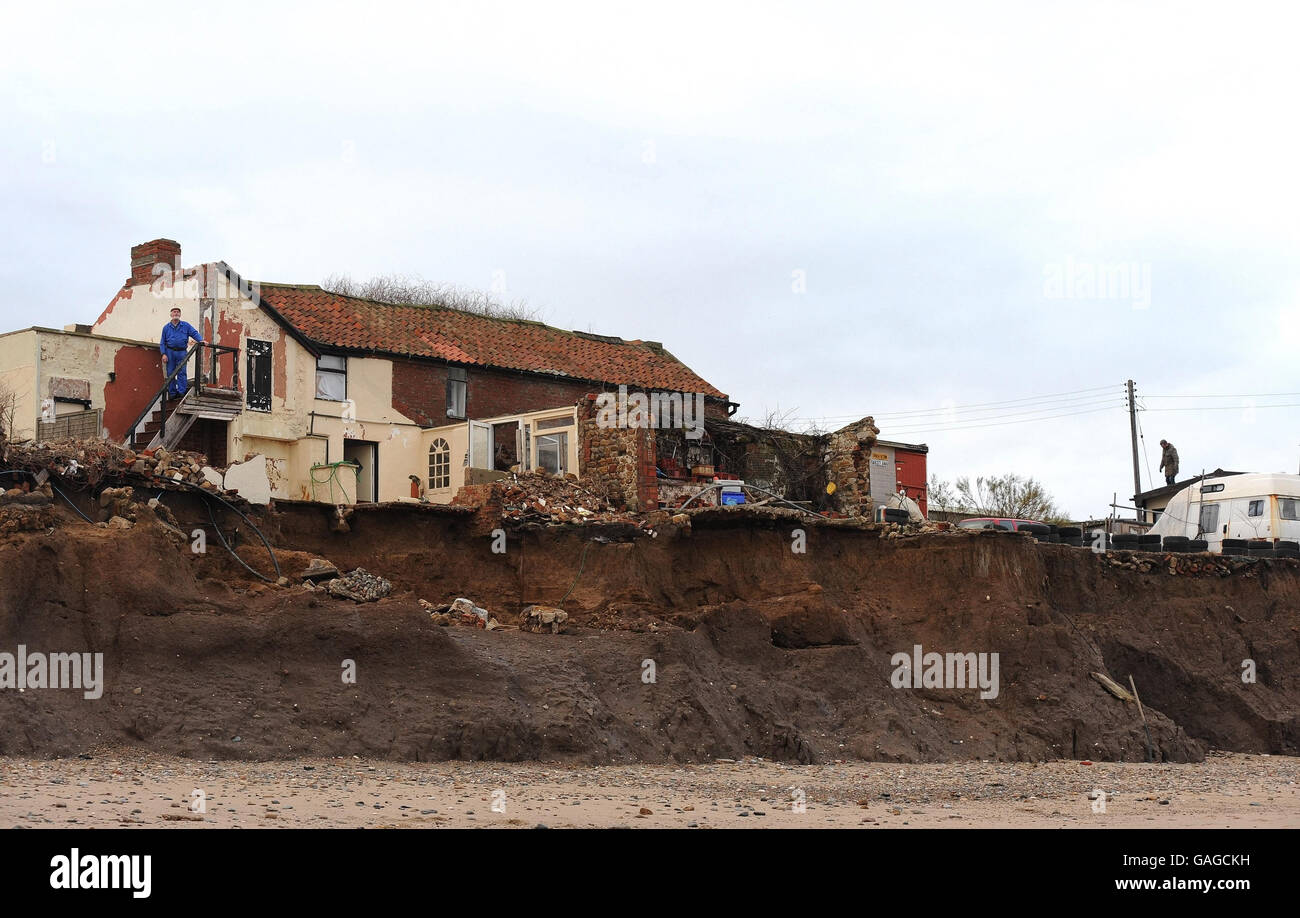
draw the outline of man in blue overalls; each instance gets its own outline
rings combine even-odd
[[[174,397],[183,397],[188,388],[186,361],[187,346],[190,338],[201,343],[203,338],[194,327],[180,318],[181,312],[180,308],[173,308],[170,312],[170,322],[163,327],[160,342],[160,350],[164,359],[164,373],[169,374],[179,366],[180,370],[168,386],[168,395]]]

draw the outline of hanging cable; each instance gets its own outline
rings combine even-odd
[[[261,580],[275,584],[282,575],[274,550],[259,528],[235,506],[218,495],[199,486],[182,480],[173,482],[197,492],[209,500],[208,507],[210,518],[219,539],[228,552],[242,565]],[[211,501],[218,501],[241,518],[256,534],[268,552],[275,570],[275,578],[270,578],[250,567],[234,550],[227,542],[215,518]]]
[[[1144,458],[1147,469],[1149,486],[1154,487],[1154,476],[1150,468],[1149,456],[1145,442],[1141,419],[1141,410],[1145,410],[1145,406],[1141,406],[1139,410],[1135,411],[1135,419],[1136,419]]]

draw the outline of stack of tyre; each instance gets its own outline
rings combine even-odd
[[[1222,545],[1222,554],[1253,559],[1272,558],[1300,558],[1300,543],[1289,540],[1280,540],[1275,543],[1266,539],[1224,539]]]
[[[1221,551],[1223,555],[1243,557],[1248,557],[1250,553],[1248,549],[1249,542],[1245,539],[1226,538],[1222,540]]]
[[[1112,537],[1113,547],[1117,550],[1152,552],[1159,552],[1161,548],[1161,536],[1154,534],[1116,533]]]
[[[1138,549],[1138,539],[1139,537],[1137,533],[1114,533],[1111,538],[1112,545],[1117,550],[1123,550],[1134,551]]]
[[[1058,534],[1061,542],[1070,545],[1077,547],[1081,547],[1085,544],[1082,529],[1079,527],[1067,526],[1058,528]]]
[[[1166,536],[1163,540],[1163,550],[1167,552],[1180,553],[1199,553],[1208,551],[1208,541],[1199,539],[1193,539],[1183,536]]]
[[[1046,543],[1060,540],[1054,531],[1057,527],[1043,524],[1024,524],[1019,527],[1019,531],[1031,533],[1037,541]]]

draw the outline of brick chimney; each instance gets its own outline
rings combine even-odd
[[[132,285],[151,284],[157,276],[154,272],[154,266],[159,263],[167,265],[169,270],[178,270],[182,268],[180,243],[169,239],[157,239],[131,247],[131,274],[128,283]]]

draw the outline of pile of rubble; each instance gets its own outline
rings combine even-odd
[[[434,623],[443,626],[460,624],[492,631],[512,628],[502,625],[493,614],[466,598],[461,597],[446,605],[436,605],[424,599],[418,600],[421,607],[428,611]],[[535,632],[549,631],[558,634],[569,616],[564,610],[554,607],[530,605],[521,612],[519,630]]]
[[[613,521],[638,522],[637,515],[615,510],[606,499],[580,486],[572,476],[558,477],[542,472],[530,472],[515,475],[493,484],[494,496],[500,500],[502,519],[523,523],[581,523],[599,520],[605,522]]]
[[[460,596],[448,605],[438,606],[424,599],[418,600],[421,607],[428,611],[434,623],[444,627],[453,624],[463,624],[491,631],[502,627],[496,618],[487,610],[476,605],[469,599]]]
[[[23,531],[34,531],[47,528],[53,524],[52,502],[54,496],[49,482],[44,480],[36,486],[25,476],[3,476],[0,480],[0,488],[7,488],[0,492],[0,534]]]
[[[357,568],[345,574],[339,575],[336,567],[333,571],[334,576],[325,579],[321,576],[326,572],[322,568],[318,568],[310,573],[304,572],[304,586],[314,592],[324,592],[336,598],[349,599],[358,603],[375,602],[389,595],[392,590],[392,583],[381,576],[369,573],[363,568]],[[326,561],[321,563],[332,568]]]
[[[208,465],[206,456],[195,452],[163,449],[136,451],[101,438],[68,439],[35,443],[8,444],[3,458],[4,468],[59,475],[60,479],[94,486],[105,480],[145,479],[153,483],[183,482],[216,492],[221,491],[222,475]]]
[[[559,634],[569,615],[564,610],[554,607],[535,605],[530,605],[521,612],[521,630],[537,632],[548,630],[552,633]]]

